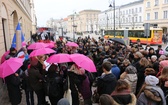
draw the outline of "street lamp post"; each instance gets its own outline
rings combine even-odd
[[[114,25],[113,23],[114,27],[114,38],[116,36],[115,27],[115,0],[113,0],[113,10],[114,14],[113,12],[114,16]],[[112,4],[110,3],[109,7],[112,8]]]
[[[76,12],[73,14],[73,40],[75,43],[75,33],[74,28],[77,26],[74,24],[74,20]]]
[[[108,15],[109,14],[105,13],[107,15],[106,20],[107,24],[106,22],[106,29],[107,27],[106,31],[107,36],[108,34],[108,19],[109,21]]]
[[[63,29],[62,22],[63,24],[63,19],[61,17],[60,22],[60,28],[58,29],[61,29],[61,35],[63,39]]]

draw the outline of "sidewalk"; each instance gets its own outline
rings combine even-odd
[[[1,80],[0,82],[0,105],[11,105],[11,102],[10,104],[8,94],[7,90],[6,85],[3,84]],[[24,90],[22,90],[22,100],[20,104],[18,105],[26,105],[26,98]],[[35,93],[34,92],[34,97],[35,105],[37,105],[37,98]],[[47,98],[46,96],[46,100],[49,102],[48,96]],[[99,105],[95,103],[94,103],[93,105]],[[92,90],[94,89],[93,87]]]

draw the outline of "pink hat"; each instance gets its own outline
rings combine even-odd
[[[167,66],[168,64],[168,60],[164,60],[160,62],[160,66],[163,67]]]

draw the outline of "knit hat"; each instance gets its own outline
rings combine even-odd
[[[106,54],[104,51],[100,53],[101,56],[105,56]]]
[[[161,67],[164,67],[168,65],[168,60],[164,60],[159,63]]]
[[[157,77],[149,75],[150,76],[146,76],[145,81],[146,84],[149,85],[155,86],[159,83],[159,79]]]
[[[165,60],[166,58],[166,56],[165,55],[161,55],[159,59]]]
[[[103,49],[103,46],[99,46],[98,49]]]

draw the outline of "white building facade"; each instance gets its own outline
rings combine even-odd
[[[139,29],[143,27],[143,16],[144,18],[143,10],[144,6],[143,5],[143,0],[141,0],[139,1],[132,2],[130,3],[125,5],[117,6],[115,8],[115,28],[116,30],[121,29]],[[99,27],[99,31],[104,30],[113,30],[114,28],[114,8],[112,7],[111,9],[101,12],[98,17],[99,21],[98,20]]]
[[[37,24],[37,20],[35,12],[34,4],[34,0],[30,0],[31,13],[32,23],[32,34],[35,34],[36,32]]]

